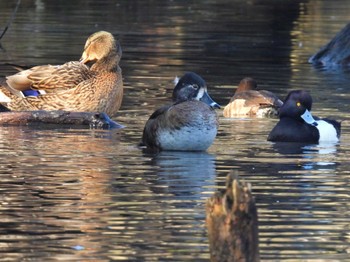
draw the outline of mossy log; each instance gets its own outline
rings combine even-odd
[[[80,112],[60,111],[38,111],[16,111],[0,112],[0,125],[13,125],[54,124],[59,125],[84,126],[88,126],[91,128],[112,129],[113,128],[122,128],[123,126],[115,122],[109,118],[107,114],[103,113]]]
[[[317,53],[310,57],[309,62],[317,65],[327,66],[348,65],[350,64],[350,22],[339,32],[335,36],[331,41],[320,49]]]
[[[248,262],[255,261],[259,261],[258,228],[258,221],[257,210],[255,205],[255,201],[251,193],[251,185],[241,181],[232,173],[227,176],[226,185],[226,191],[215,193],[211,198],[207,200],[206,209],[206,223],[208,231],[211,261],[244,261]]]

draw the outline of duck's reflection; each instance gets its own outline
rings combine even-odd
[[[203,198],[203,194],[209,190],[208,188],[213,186],[215,178],[215,160],[214,156],[206,152],[180,152],[162,151],[153,158],[153,164],[158,167],[157,172],[159,181],[157,182],[166,185],[167,191],[173,195],[178,196],[184,199],[199,199]],[[192,205],[196,202],[189,202],[188,204]]]
[[[313,169],[317,166],[331,166],[336,164],[335,157],[337,153],[337,149],[339,144],[338,142],[334,142],[315,144],[295,143],[281,142],[273,143],[273,149],[280,154],[284,155],[285,157],[292,158],[303,158],[306,162],[302,166],[303,168],[308,169]]]
[[[298,154],[304,154],[317,153],[322,155],[325,154],[331,154],[336,153],[337,149],[338,142],[323,143],[317,144],[296,143],[288,142],[275,142],[277,143],[273,143],[273,149],[279,153],[282,154],[289,154],[293,155]]]

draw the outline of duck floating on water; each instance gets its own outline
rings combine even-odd
[[[312,98],[310,94],[303,90],[296,90],[290,92],[287,96],[282,107],[280,108],[279,121],[269,134],[268,141],[281,142],[319,143],[322,142],[338,142],[341,134],[341,123],[335,120],[328,119],[326,118],[322,119],[312,116],[311,112],[312,102]]]
[[[123,96],[123,88],[122,73],[119,63],[122,53],[120,46],[111,33],[104,31],[100,31],[93,34],[87,39],[82,56],[80,61],[71,61],[61,65],[46,65],[36,66],[7,77],[0,82],[0,103],[9,110],[16,111],[49,110],[59,110],[83,112],[103,112],[113,116],[119,109],[121,105]]]
[[[228,118],[233,117],[251,116],[266,117],[272,117],[278,115],[278,110],[282,105],[283,103],[276,95],[269,91],[263,90],[256,90],[257,86],[256,82],[253,78],[247,77],[242,79],[234,95],[231,99],[229,103],[225,107],[223,112],[223,116]]]
[[[143,131],[142,142],[141,144],[152,150],[193,151],[205,151],[213,142],[216,136],[219,124],[217,115],[214,108],[221,108],[208,94],[205,81],[198,75],[192,72],[189,72],[180,78],[173,91],[172,99],[174,104],[164,106],[155,111],[150,117],[146,123]]]

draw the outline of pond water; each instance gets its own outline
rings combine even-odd
[[[262,0],[150,1],[62,1],[28,0],[22,1],[15,20],[1,42],[0,59],[0,76],[15,72],[6,63],[29,65],[46,64],[60,64],[66,61],[79,59],[87,36],[98,30],[108,30],[120,40],[123,50],[122,66],[125,89],[125,94],[121,110],[113,119],[127,127],[120,130],[95,130],[50,126],[0,127],[0,251],[2,260],[31,260],[102,261],[115,260],[138,261],[209,261],[207,234],[205,226],[205,201],[218,189],[223,187],[227,173],[232,170],[251,185],[258,209],[260,254],[262,261],[289,260],[345,261],[350,258],[350,195],[349,162],[350,138],[349,117],[350,73],[347,68],[330,69],[316,68],[307,63],[308,58],[331,39],[348,21],[350,4],[347,0],[331,1],[322,0],[296,1]],[[174,77],[182,75],[186,71],[195,71],[206,80],[212,97],[222,105],[226,105],[242,77],[250,76],[256,79],[260,88],[271,90],[283,99],[291,89],[304,89],[310,91],[314,100],[313,111],[315,115],[343,120],[341,141],[336,144],[308,145],[275,144],[266,141],[268,133],[276,123],[276,119],[239,118],[224,119],[220,109],[220,128],[214,144],[204,153],[165,152],[155,155],[145,154],[137,148],[145,122],[155,109],[170,101]],[[17,1],[0,2],[0,27],[4,27]]]

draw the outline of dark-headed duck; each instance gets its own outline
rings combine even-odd
[[[163,106],[154,112],[147,121],[143,131],[142,142],[141,144],[152,150],[197,151],[204,151],[212,144],[216,136],[218,128],[218,119],[214,108],[221,108],[218,104],[211,99],[207,92],[207,87],[205,81],[198,75],[192,72],[189,72],[180,78],[173,91],[172,99],[174,104]]]
[[[280,109],[279,116],[280,120],[270,133],[268,137],[268,141],[283,142],[297,142],[308,143],[331,142],[335,142],[339,141],[341,130],[341,124],[335,120],[315,118],[311,115],[312,100],[311,96],[308,92],[301,90],[296,90],[289,93],[286,98],[283,105]]]

